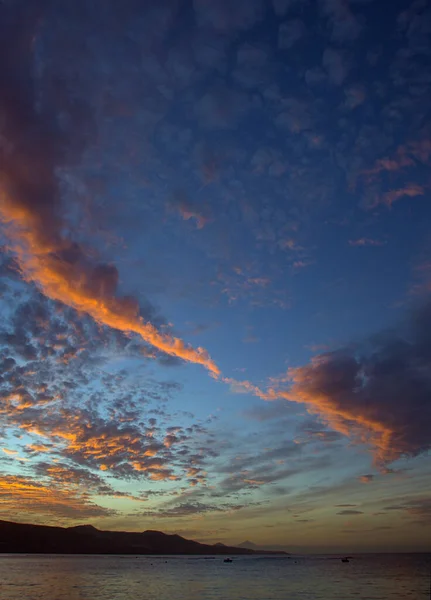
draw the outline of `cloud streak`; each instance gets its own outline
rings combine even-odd
[[[429,375],[431,367],[431,303],[429,302],[421,309],[411,314],[407,324],[391,332],[382,332],[359,344],[315,356],[308,365],[289,369],[286,376],[280,378],[280,384],[269,388],[265,391],[247,381],[239,382],[229,379],[225,379],[237,393],[249,393],[268,401],[283,399],[305,405],[310,413],[318,415],[329,427],[361,444],[371,445],[376,465],[381,467],[402,457],[413,457],[431,450],[431,407],[428,399],[431,393],[431,379]]]
[[[86,124],[80,115],[88,110],[85,104],[77,116],[72,112],[73,100],[69,99],[70,105],[51,107],[48,118],[36,108],[37,102],[35,89],[34,67],[30,51],[35,25],[34,19],[27,18],[27,29],[11,7],[5,17],[7,32],[2,32],[0,74],[0,84],[4,91],[0,103],[0,110],[4,118],[3,139],[0,149],[1,158],[0,179],[0,217],[10,243],[9,248],[17,257],[23,278],[36,284],[46,296],[88,314],[99,323],[126,333],[134,333],[159,350],[186,361],[203,365],[215,376],[220,371],[204,348],[193,348],[180,339],[159,331],[140,316],[138,303],[135,299],[117,296],[119,274],[115,266],[106,264],[94,264],[78,243],[65,234],[67,224],[61,214],[61,191],[57,173],[64,159],[70,155],[73,144],[68,140],[78,138],[77,149],[83,144],[81,130]],[[59,111],[66,111],[73,124],[70,131],[62,132],[56,125]],[[25,47],[25,51],[17,52],[20,44]]]

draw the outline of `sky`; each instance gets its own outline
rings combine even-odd
[[[431,3],[426,0],[160,0],[156,4],[131,0],[1,0],[0,5],[0,519],[64,526],[90,523],[101,529],[140,531],[156,529],[205,542],[238,544],[248,539],[258,546],[300,552],[429,551],[431,512],[431,203]]]

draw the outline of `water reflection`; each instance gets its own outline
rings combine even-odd
[[[225,564],[222,558],[211,560],[189,557],[50,556],[24,556],[0,555],[0,600],[218,600],[373,600],[423,600],[429,597],[430,555],[368,555],[356,556],[348,563],[342,563],[339,557],[302,557],[295,560],[248,557],[235,558],[232,564]]]

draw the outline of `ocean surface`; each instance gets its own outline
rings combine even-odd
[[[407,555],[356,555],[347,563],[342,563],[339,557],[318,556],[296,557],[233,557],[233,563],[224,563],[222,558],[178,557],[74,556],[44,555],[0,555],[0,600],[198,600],[405,600],[429,600],[431,555],[411,554]]]

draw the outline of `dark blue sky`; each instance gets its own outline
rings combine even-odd
[[[4,498],[1,518],[48,522],[90,521],[106,528],[160,528],[207,540],[241,543],[253,521],[256,543],[325,549],[345,546],[346,533],[356,527],[358,549],[424,549],[430,508],[427,488],[431,390],[430,315],[431,7],[429,1],[325,0],[165,0],[154,3],[106,0],[63,2],[15,0],[0,5],[0,214],[2,221],[1,430],[4,436],[0,491]]]

